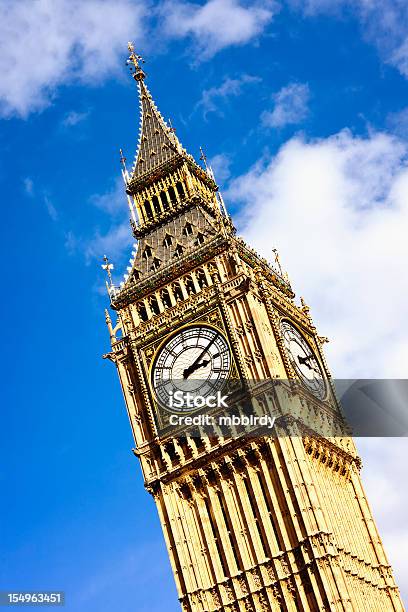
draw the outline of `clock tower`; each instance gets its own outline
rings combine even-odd
[[[283,274],[278,261],[272,266],[238,236],[204,157],[204,169],[182,148],[173,128],[165,123],[146,85],[140,59],[129,44],[129,64],[140,94],[141,122],[138,148],[133,169],[123,171],[131,216],[131,227],[136,241],[127,273],[119,287],[109,283],[110,301],[116,320],[105,311],[112,349],[106,356],[116,365],[135,442],[134,453],[140,462],[147,490],[155,499],[182,607],[184,612],[305,611],[402,611],[403,606],[360,480],[360,462],[352,438],[344,433],[342,415],[332,387],[319,336],[304,301],[298,306],[287,275]],[[225,430],[214,421],[198,423],[194,429],[171,427],[169,400],[188,387],[204,396],[211,390],[220,390],[231,381],[250,389],[255,414],[273,414],[274,434],[256,426],[249,431],[243,419]],[[238,417],[249,416],[238,401],[228,412]],[[182,402],[176,414],[193,416],[198,412]]]

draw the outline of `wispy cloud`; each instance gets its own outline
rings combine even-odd
[[[69,254],[73,254],[76,251],[78,243],[77,239],[74,233],[71,230],[65,233],[65,241],[64,245],[67,250]]]
[[[270,127],[281,128],[291,124],[299,124],[306,118],[309,112],[308,105],[310,94],[309,88],[307,84],[297,83],[290,83],[275,94],[273,96],[274,106],[272,111],[266,111],[262,113],[261,118],[263,125]]]
[[[131,231],[130,225],[128,219],[124,222],[112,225],[106,233],[101,233],[97,230],[93,237],[85,243],[85,256],[88,262],[93,259],[102,261],[103,256],[106,254],[114,261],[121,261],[125,254],[129,253],[129,249],[134,241]]]
[[[107,192],[91,196],[90,203],[98,208],[105,213],[109,221],[108,229],[104,231],[97,229],[93,235],[89,238],[82,240],[75,239],[73,235],[69,237],[67,244],[67,248],[71,245],[77,247],[80,242],[87,263],[94,259],[101,261],[105,253],[116,263],[123,263],[125,259],[129,254],[129,250],[134,241],[129,221],[129,210],[122,178],[118,177],[111,188]]]
[[[58,212],[49,194],[46,189],[42,188],[35,190],[34,180],[30,177],[25,177],[22,182],[25,194],[31,199],[39,202],[39,204],[44,206],[50,218],[54,221],[58,221]]]
[[[209,164],[213,170],[216,180],[221,183],[228,180],[231,174],[230,168],[231,160],[227,155],[223,154],[217,154],[209,160]]]
[[[72,110],[65,115],[62,121],[62,125],[65,127],[72,127],[84,121],[89,115],[89,111],[83,112],[79,112]]]
[[[215,113],[222,114],[222,106],[228,98],[240,96],[244,87],[258,82],[262,79],[258,77],[245,74],[238,78],[225,78],[221,85],[212,87],[203,91],[202,96],[195,108],[202,110],[204,117],[207,117],[209,113]]]
[[[388,115],[386,120],[387,128],[393,133],[408,141],[408,107],[397,112],[391,113]]]
[[[57,221],[58,217],[58,213],[56,208],[48,195],[44,195],[43,200],[47,211],[50,217],[53,221]]]
[[[104,193],[100,194],[95,194],[90,197],[90,202],[98,208],[113,217],[123,216],[123,214],[128,212],[128,207],[123,179],[121,177],[117,177],[111,189]]]
[[[241,3],[237,0],[210,0],[204,4],[170,0],[162,4],[161,11],[164,21],[164,32],[167,37],[182,38],[187,37],[191,39],[195,50],[194,56],[196,61],[202,61],[210,58],[223,49],[232,45],[241,45],[257,38],[271,21],[277,6],[274,2],[254,3]]]
[[[29,177],[25,177],[23,180],[23,184],[25,193],[30,196],[33,196],[34,192],[34,184],[33,180]]]

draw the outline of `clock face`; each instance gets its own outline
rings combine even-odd
[[[326,395],[326,384],[323,377],[323,372],[317,359],[309,344],[298,330],[287,321],[281,322],[281,329],[286,349],[291,361],[293,368],[307,388],[315,394],[319,399],[324,399]]]
[[[163,407],[171,408],[170,398],[176,391],[189,392],[195,395],[206,397],[215,393],[221,389],[228,377],[231,364],[231,355],[229,346],[223,335],[214,328],[202,325],[197,325],[184,328],[170,337],[161,348],[153,364],[151,379],[153,388],[157,399]],[[182,407],[177,411],[183,411]],[[191,407],[187,409],[191,411]]]

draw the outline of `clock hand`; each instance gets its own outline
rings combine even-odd
[[[187,379],[189,375],[193,373],[198,369],[202,367],[206,367],[209,364],[211,360],[209,358],[208,360],[204,360],[200,363],[196,363],[190,366],[184,370],[183,375],[184,379]]]
[[[193,372],[202,367],[206,367],[210,362],[211,360],[209,359],[207,360],[203,360],[202,362],[195,365],[194,368]]]
[[[312,354],[305,357],[299,356],[298,355],[298,360],[301,365],[306,365],[309,369],[313,371],[317,374],[320,375],[320,370],[314,366],[312,365],[310,365],[309,360],[314,358],[314,356]]]
[[[209,343],[203,350],[198,357],[194,362],[192,362],[194,363],[184,370],[183,375],[183,379],[187,379],[189,375],[196,371],[198,363],[199,363],[202,358],[207,351],[214,342],[218,335],[217,333],[211,340]],[[202,367],[203,366],[198,366],[198,367]]]
[[[310,369],[315,369],[307,362],[314,357],[311,355],[305,356],[307,357],[298,356],[298,360],[300,365],[305,365]]]
[[[190,366],[184,370],[183,375],[185,379],[191,374],[195,372],[198,369],[202,367],[206,367],[210,362],[212,360],[202,360],[204,361],[200,363],[196,363]]]

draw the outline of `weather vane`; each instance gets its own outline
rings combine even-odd
[[[129,67],[132,75],[135,80],[139,81],[143,80],[146,76],[140,64],[145,63],[145,61],[141,55],[136,54],[134,50],[134,46],[132,42],[128,42],[128,49],[130,54],[128,59],[126,63]]]
[[[114,286],[113,285],[113,281],[112,279],[111,270],[115,268],[114,267],[112,263],[110,263],[108,258],[105,254],[102,261],[106,262],[100,266],[104,269],[107,273],[109,280],[110,287]]]

